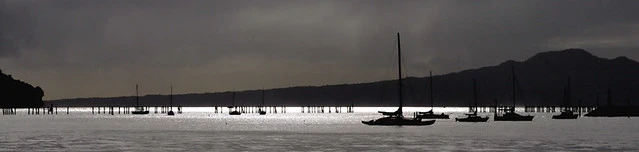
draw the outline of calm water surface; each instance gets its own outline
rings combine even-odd
[[[19,111],[18,115],[0,115],[0,151],[262,151],[422,151],[582,151],[639,151],[639,118],[596,118],[582,117],[576,120],[551,120],[552,113],[531,113],[536,116],[533,122],[493,122],[490,112],[482,114],[491,116],[488,123],[458,123],[453,119],[436,121],[435,125],[412,127],[387,127],[362,125],[360,121],[379,117],[375,110],[394,110],[394,108],[356,108],[356,113],[300,113],[299,108],[288,108],[287,113],[269,114],[262,116],[255,114],[245,114],[238,116],[230,116],[226,114],[214,114],[212,108],[185,108],[185,113],[167,117],[163,114],[133,115],[115,114],[117,115],[91,114],[90,108],[75,108],[67,116],[61,108],[58,115],[27,115],[25,111]],[[434,111],[442,111],[452,114],[451,117],[462,117],[465,108],[439,108]],[[424,109],[408,108],[406,115],[411,116],[408,111]]]

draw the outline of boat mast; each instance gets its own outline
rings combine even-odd
[[[566,108],[570,107],[571,105],[570,106],[571,100],[571,79],[569,76],[568,79],[567,90],[566,94],[567,98],[566,96],[567,99],[565,105],[566,103]]]
[[[264,99],[265,91],[263,88],[262,93],[262,99],[261,97],[262,101],[262,107],[264,107]]]
[[[139,101],[138,88],[138,84],[136,84],[136,107],[139,107]]]
[[[397,112],[401,115],[402,114],[403,100],[402,84],[401,63],[401,50],[400,35],[401,34],[397,33],[398,52],[398,90],[399,94],[398,96],[399,104],[399,108]]]
[[[232,107],[235,108],[235,103],[234,105],[235,101],[235,92],[233,92],[232,95]]]
[[[429,71],[430,91],[430,95],[431,107],[431,111],[433,111],[434,107],[433,91],[433,82],[432,71]]]
[[[172,84],[170,87],[170,107],[171,109],[170,110],[172,111],[172,103],[173,97],[172,92],[173,88],[172,90]]]
[[[514,113],[514,109],[516,105],[515,106],[516,98],[516,91],[515,86],[516,88],[515,84],[516,86],[516,78],[514,68],[514,66],[511,67],[512,77],[512,86],[513,102],[513,111]]]
[[[477,79],[473,78],[473,94],[474,106],[475,110],[474,113],[477,113],[477,104],[478,106],[477,99],[476,84],[476,80]]]

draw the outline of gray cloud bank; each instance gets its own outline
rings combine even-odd
[[[203,92],[281,87],[295,85],[316,85],[338,83],[372,81],[393,77],[395,41],[394,33],[402,32],[402,45],[409,75],[422,76],[432,69],[438,74],[496,64],[508,59],[522,60],[538,52],[571,48],[583,48],[597,55],[605,57],[627,56],[634,59],[639,59],[639,9],[639,1],[518,1],[321,1],[305,0],[283,1],[222,1],[100,0],[75,1],[0,0],[0,68],[20,79],[42,86],[45,91],[45,99],[81,97],[132,95],[134,84],[140,84],[146,93],[167,93],[169,84],[174,84],[179,92]]]

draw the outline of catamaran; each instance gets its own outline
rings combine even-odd
[[[371,125],[392,126],[400,126],[404,125],[409,126],[417,126],[430,125],[434,124],[435,120],[422,121],[422,119],[416,118],[404,118],[402,109],[403,105],[402,77],[401,72],[401,53],[400,36],[397,32],[398,52],[398,90],[399,96],[398,94],[399,108],[395,112],[391,112],[377,111],[384,116],[382,118],[366,121],[362,121],[363,124]]]

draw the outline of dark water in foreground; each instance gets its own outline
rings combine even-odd
[[[454,119],[438,120],[433,126],[409,127],[379,127],[362,125],[360,121],[379,117],[374,109],[356,110],[356,113],[336,113],[310,114],[288,109],[286,114],[269,114],[262,116],[255,114],[248,114],[233,116],[185,108],[185,113],[171,117],[160,114],[138,115],[94,115],[89,111],[74,111],[69,115],[64,114],[52,115],[26,115],[26,111],[15,115],[0,116],[0,151],[258,151],[262,150],[271,151],[429,151],[564,151],[584,150],[601,151],[639,151],[639,118],[594,118],[582,117],[576,120],[553,120],[549,118],[554,114],[544,113],[532,113],[536,116],[533,122],[494,122],[492,118],[486,123],[457,123]],[[453,117],[462,117],[462,111],[449,110]]]

